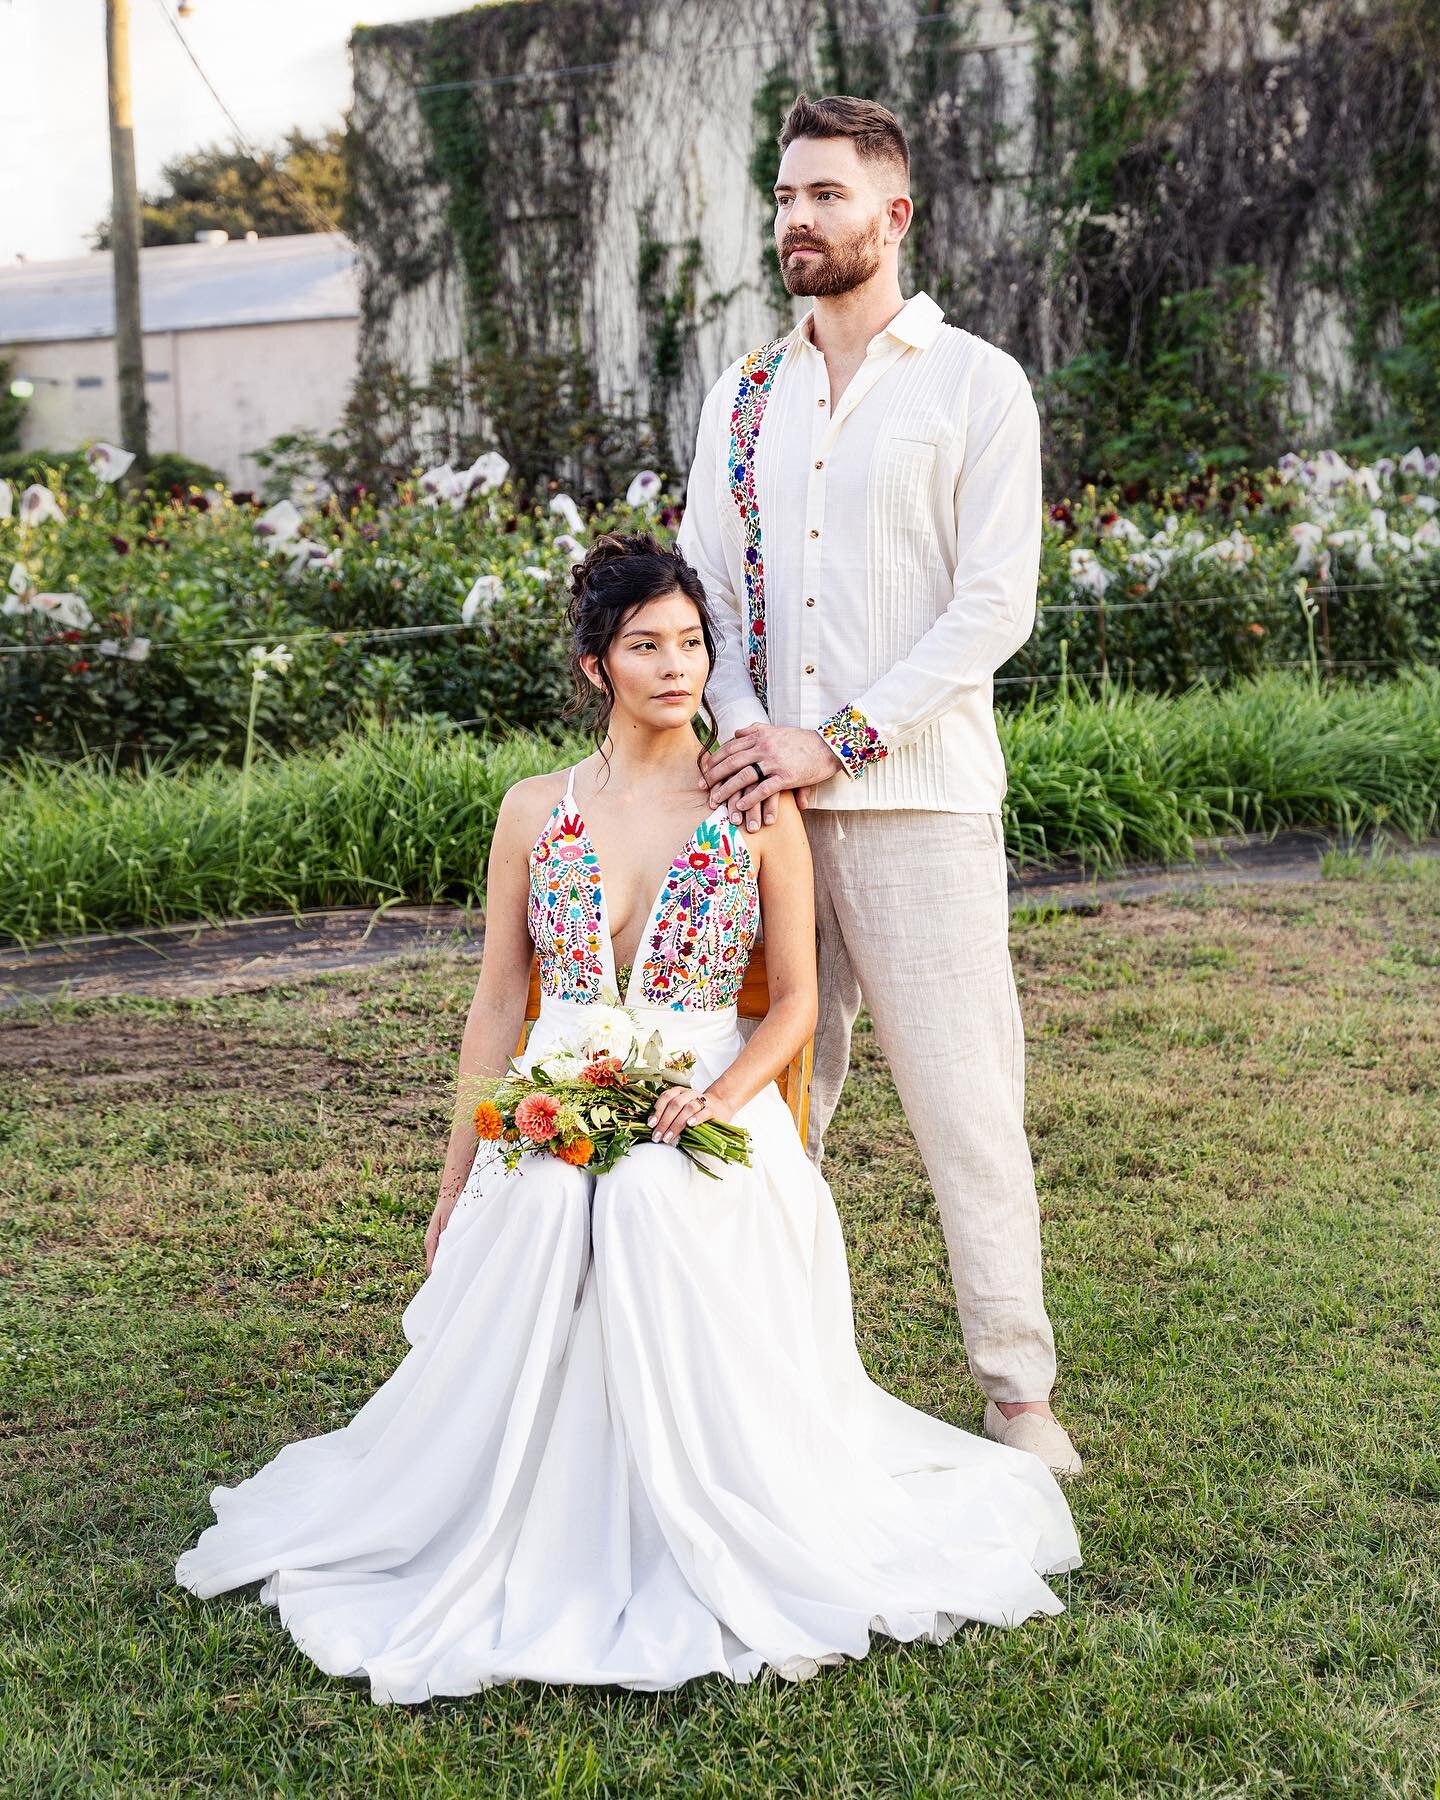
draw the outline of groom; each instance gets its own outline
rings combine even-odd
[[[863,997],[937,1197],[970,1367],[986,1396],[985,1432],[1070,1474],[1082,1464],[1049,1405],[1056,1355],[1043,1300],[1038,1204],[1023,1120],[1023,1036],[1008,948],[1007,872],[1000,814],[1006,774],[993,718],[993,672],[1023,644],[1033,627],[1041,526],[1038,416],[1024,371],[1007,353],[948,323],[929,295],[901,296],[898,255],[912,216],[907,139],[893,113],[869,100],[798,97],[780,132],[774,237],[786,289],[815,303],[793,331],[732,364],[706,396],[678,543],[731,623],[708,686],[722,743],[702,766],[712,800],[753,831],[774,819],[778,791],[795,789],[814,859],[820,992],[807,1150],[817,1166],[848,1067],[851,1027]]]

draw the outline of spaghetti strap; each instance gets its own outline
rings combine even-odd
[[[573,804],[574,777],[579,764],[571,764],[568,773],[567,784],[563,798],[566,810],[570,810]]]

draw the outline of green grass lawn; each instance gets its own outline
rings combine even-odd
[[[219,1001],[31,1006],[0,1026],[0,1421],[4,1518],[0,1571],[0,1792],[7,1796],[92,1794],[541,1795],[1434,1795],[1440,1735],[1440,868],[1396,861],[1353,878],[1018,923],[1014,942],[1030,1044],[1030,1116],[1062,1373],[1055,1400],[1089,1464],[1071,1495],[1086,1563],[1056,1583],[1070,1610],[1007,1632],[970,1626],[945,1645],[889,1646],[804,1684],[697,1682],[667,1695],[511,1686],[414,1710],[372,1706],[364,1682],[321,1676],[248,1589],[203,1602],[173,1584],[173,1560],[209,1520],[208,1489],[246,1476],[287,1441],[341,1424],[396,1365],[443,1150],[453,1062],[476,965],[440,956]],[[978,1430],[933,1203],[863,1015],[853,1076],[831,1138],[864,1355],[875,1377],[910,1400]]]

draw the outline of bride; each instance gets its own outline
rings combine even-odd
[[[667,1088],[646,1141],[601,1174],[539,1153],[510,1168],[460,1104],[425,1245],[427,1274],[401,1315],[408,1354],[345,1427],[290,1443],[253,1476],[209,1494],[216,1520],[176,1562],[176,1580],[203,1598],[256,1580],[297,1644],[327,1674],[368,1678],[373,1701],[412,1704],[516,1679],[662,1690],[710,1673],[746,1683],[767,1667],[790,1679],[868,1652],[871,1633],[942,1642],[965,1620],[1005,1626],[1065,1608],[1042,1577],[1080,1565],[1072,1517],[1055,1477],[1038,1457],[965,1431],[906,1405],[869,1379],[856,1349],[845,1248],[830,1188],[809,1160],[774,1079],[812,1032],[818,1008],[811,875],[804,819],[786,794],[776,823],[751,836],[705,802],[694,726],[716,647],[705,595],[688,562],[647,535],[601,538],[572,573],[570,615],[577,693],[597,703],[600,750],[565,772],[517,781],[501,802],[489,858],[484,958],[459,1053],[460,1086],[503,1071],[522,1028],[533,946],[544,996],[520,1065],[564,1041],[587,1005],[622,998],[642,1031],[696,1054],[692,1087]],[[687,1123],[730,1120],[751,1133],[751,1162],[698,1171],[674,1141]],[[737,1028],[736,998],[763,913],[770,1010],[747,1039]]]

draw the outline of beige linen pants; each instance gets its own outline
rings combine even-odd
[[[970,1369],[986,1397],[999,1401],[1038,1400],[1049,1395],[1055,1375],[1054,1339],[1043,1301],[1039,1211],[1023,1116],[1024,1054],[1022,1026],[1009,951],[1007,877],[1002,824],[999,815],[904,809],[809,809],[803,814],[813,859],[818,935],[819,996],[807,1148],[816,1167],[847,1074],[853,1022],[863,998],[937,1199]]]

